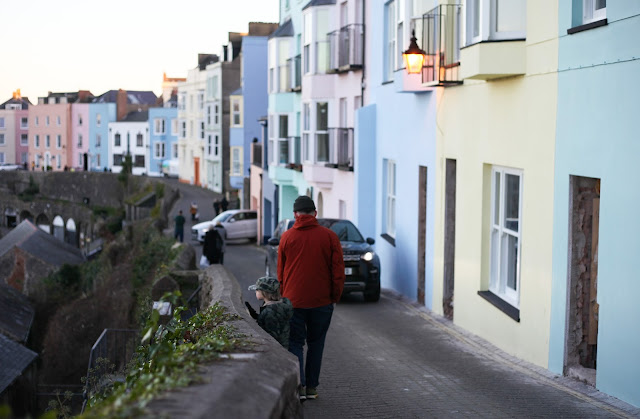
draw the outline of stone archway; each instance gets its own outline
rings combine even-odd
[[[51,234],[51,227],[49,219],[45,214],[41,213],[36,218],[36,226],[49,234]]]
[[[7,207],[4,212],[4,225],[5,225],[9,228],[14,228],[18,223],[18,215],[16,209],[11,207]]]
[[[61,241],[65,241],[65,224],[63,218],[59,215],[58,215],[54,217],[53,222],[53,233],[54,237],[55,237]]]
[[[26,210],[24,210],[20,212],[20,222],[25,221],[23,220],[28,220],[33,223],[34,222],[34,218],[32,214],[28,211]]]
[[[69,218],[66,223],[66,232],[64,241],[78,248],[78,234],[77,227],[76,223],[73,218]]]

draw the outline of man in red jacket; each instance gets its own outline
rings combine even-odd
[[[300,365],[300,378],[301,382],[300,399],[316,399],[325,338],[330,324],[335,303],[339,301],[344,287],[345,273],[342,249],[338,236],[331,230],[318,224],[316,218],[317,212],[313,200],[307,196],[300,196],[295,200],[293,208],[295,220],[294,226],[282,235],[278,250],[278,277],[281,284],[282,296],[290,300],[294,308],[294,313],[290,323],[289,351],[298,357]],[[304,361],[304,348],[305,340],[307,345],[306,365]]]

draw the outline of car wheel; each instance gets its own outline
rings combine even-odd
[[[366,291],[363,292],[364,300],[368,302],[375,302],[379,301],[381,291],[379,283],[374,289]]]

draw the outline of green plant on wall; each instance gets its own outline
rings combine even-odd
[[[89,393],[88,410],[85,417],[128,417],[143,413],[145,406],[162,392],[179,387],[183,387],[200,380],[197,375],[198,365],[213,361],[222,353],[238,349],[247,345],[245,337],[237,333],[231,322],[239,317],[230,313],[218,302],[185,321],[181,318],[185,307],[176,307],[173,311],[173,318],[165,325],[160,324],[160,313],[154,309],[143,329],[141,343],[129,366],[124,382],[114,382],[109,391]],[[162,300],[175,303],[182,297],[179,292],[165,294]]]
[[[32,175],[30,175],[29,178],[29,183],[28,185],[23,192],[19,194],[19,196],[23,201],[27,201],[28,202],[33,200],[35,196],[39,193],[39,186],[35,181]]]

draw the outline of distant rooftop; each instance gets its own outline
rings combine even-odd
[[[126,91],[127,95],[127,104],[155,105],[157,100],[157,96],[151,91]],[[117,103],[117,98],[118,90],[110,90],[97,97],[93,101],[93,103]]]
[[[29,220],[25,220],[4,236],[0,241],[0,256],[5,254],[15,247],[19,248],[25,252],[51,265],[58,266],[65,264],[77,265],[85,262],[85,258],[79,249],[54,237],[34,225]]]
[[[148,110],[143,110],[145,111],[139,110],[141,111],[136,111],[128,113],[120,122],[144,122],[148,121]]]
[[[0,394],[2,394],[8,387],[12,385],[17,378],[20,377],[29,366],[38,356],[38,354],[0,334]]]
[[[288,19],[273,32],[269,37],[270,38],[281,37],[289,37],[293,36],[294,33],[293,26],[291,19]]]
[[[3,313],[0,317],[0,333],[18,342],[26,342],[35,315],[35,311],[28,299],[25,295],[6,284],[0,282],[0,313]]]
[[[302,10],[305,10],[310,7],[326,5],[331,5],[336,4],[336,0],[311,0],[308,4],[304,6]]]

